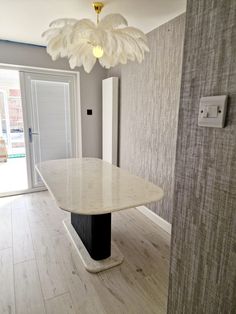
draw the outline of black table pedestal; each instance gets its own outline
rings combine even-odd
[[[111,213],[98,215],[83,215],[71,213],[71,223],[79,236],[90,255],[93,259],[98,261],[110,257],[111,253]]]

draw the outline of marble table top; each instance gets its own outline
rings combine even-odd
[[[58,206],[62,209],[73,213],[90,215],[103,214],[134,207],[146,204],[151,202],[160,200],[163,196],[163,190],[159,187],[139,177],[134,176],[123,170],[100,159],[92,158],[81,158],[77,159],[65,159],[46,161],[37,165],[36,168],[43,181],[55,200]]]

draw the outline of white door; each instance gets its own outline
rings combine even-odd
[[[27,121],[27,126],[28,132],[26,140],[28,142],[29,156],[29,171],[31,174],[30,179],[32,188],[43,186],[43,184],[35,169],[35,165],[43,161],[57,159],[72,157],[75,153],[75,149],[72,143],[75,137],[72,131],[75,101],[74,97],[75,93],[74,88],[74,77],[72,76],[35,73],[29,72],[21,72],[21,77],[23,81],[25,96],[25,114]]]

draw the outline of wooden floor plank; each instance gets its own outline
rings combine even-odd
[[[5,198],[1,200],[0,205],[0,250],[12,247],[12,227],[11,208],[12,202],[9,198]]]
[[[12,213],[13,237],[13,245],[15,261],[20,263],[15,264],[16,313],[34,313],[45,313],[44,303],[48,314],[54,313],[106,314],[121,313],[150,314],[154,313],[161,314],[166,313],[168,282],[170,236],[141,213],[135,209],[131,209],[114,213],[112,219],[112,237],[124,256],[124,262],[119,266],[97,274],[87,273],[78,255],[63,226],[62,222],[69,214],[58,208],[48,192],[41,192],[25,195],[18,199],[7,198],[4,205],[0,198],[0,214],[6,223],[7,228],[0,225],[0,240],[3,236],[2,246],[12,246],[11,233],[11,211]],[[10,275],[13,282],[12,259],[12,249],[8,249],[2,258],[3,272],[0,268],[0,281],[5,283]],[[0,313],[8,313],[9,308],[14,314],[14,290],[8,281],[8,292],[0,298]],[[29,244],[32,237],[33,249]],[[15,249],[18,242],[19,250]],[[27,296],[26,290],[31,291]],[[8,273],[7,278],[4,273]],[[28,221],[29,231],[27,228]]]
[[[33,259],[35,258],[32,240],[27,216],[27,212],[25,204],[20,201],[20,203],[17,199],[12,205],[12,220],[13,242],[13,251],[14,263],[18,263]]]
[[[38,223],[38,226],[35,225],[31,226],[31,230],[34,248],[40,279],[42,287],[43,294],[45,299],[53,298],[54,297],[66,293],[68,290],[65,279],[63,276],[63,274],[60,262],[60,255],[57,255],[57,248],[58,242],[57,238],[50,237],[48,230],[45,226]]]
[[[67,293],[65,294],[46,301],[46,306],[47,314],[76,314],[75,310],[74,309],[73,303],[71,299],[71,297],[69,293]]]
[[[63,265],[63,272],[66,279],[69,290],[75,307],[76,313],[82,313],[86,314],[95,313],[106,313],[102,305],[102,303],[96,292],[95,288],[93,284],[93,279],[96,274],[92,274],[86,271],[78,254],[69,238],[70,237],[58,237],[59,243],[58,249],[61,257],[61,262]]]
[[[156,274],[160,281],[166,281],[166,278],[168,278],[168,264],[168,258],[163,259],[161,252],[158,248],[152,245],[149,240],[146,239],[146,235],[141,234],[135,227],[130,225],[127,229],[124,225],[118,224],[120,225],[113,225],[112,237],[114,241],[119,248],[121,252],[125,257],[126,262],[128,262],[133,272],[138,271],[143,273],[146,275]]]
[[[14,265],[15,273],[15,282],[16,304],[17,314],[46,314],[40,283],[36,263],[35,261],[25,261],[27,262],[19,263]]]
[[[15,300],[14,285],[14,281],[13,262],[12,249],[10,248],[11,249],[6,249],[0,250],[0,313],[3,314],[14,314],[15,312]]]
[[[31,199],[28,195],[27,204],[28,216],[30,223],[33,228],[37,228],[37,225],[40,225],[47,229],[51,237],[55,237],[66,233],[66,230],[61,222],[65,219],[69,217],[69,213],[62,210],[57,207],[54,201],[49,194],[50,193],[41,192],[39,193],[34,193]]]
[[[131,313],[135,314],[142,313],[152,314],[157,313],[166,313],[166,295],[162,293],[158,286],[155,287],[147,284],[147,277],[139,273],[133,273],[128,264],[126,262],[119,268],[100,273],[97,278],[94,278],[97,282],[95,286],[107,313],[108,313],[111,308],[113,313]]]

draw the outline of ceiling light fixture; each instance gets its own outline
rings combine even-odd
[[[90,72],[98,59],[101,65],[108,69],[119,64],[126,64],[128,60],[142,62],[144,58],[145,52],[149,51],[145,34],[140,30],[133,27],[129,27],[126,19],[121,14],[110,14],[106,16],[100,21],[99,16],[104,5],[102,2],[94,2],[93,6],[97,14],[97,24],[88,19],[59,19],[52,22],[49,29],[42,34],[47,43],[47,51],[51,56],[53,60],[63,57],[68,57],[71,69],[84,65],[83,66],[86,72]]]

